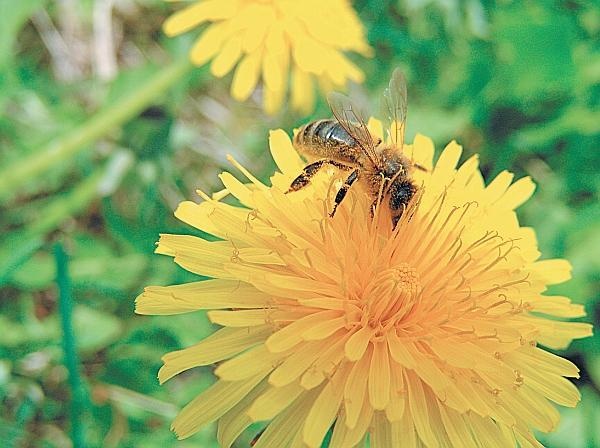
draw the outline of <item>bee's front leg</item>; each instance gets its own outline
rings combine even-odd
[[[312,178],[323,166],[327,165],[331,165],[340,169],[344,170],[348,170],[352,169],[352,167],[338,162],[334,160],[328,159],[321,159],[306,165],[301,174],[293,180],[289,188],[286,193],[297,191],[307,186]]]
[[[349,189],[355,181],[359,178],[360,172],[359,168],[355,168],[349,175],[340,189],[337,193],[334,201],[334,205],[333,209],[329,215],[333,217],[339,204],[343,201]]]

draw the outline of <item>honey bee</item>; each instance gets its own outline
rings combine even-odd
[[[310,183],[312,177],[323,167],[330,166],[349,173],[336,195],[330,216],[333,217],[339,204],[343,201],[348,191],[357,181],[362,183],[373,200],[371,207],[372,216],[379,203],[387,205],[391,211],[392,221],[394,227],[418,189],[410,176],[415,169],[426,170],[409,160],[402,152],[407,109],[406,83],[401,71],[397,69],[393,72],[388,88],[384,91],[383,98],[390,120],[396,123],[395,132],[391,136],[391,144],[387,144],[369,132],[365,119],[347,96],[334,92],[328,95],[328,101],[335,119],[324,119],[311,122],[301,127],[293,139],[293,145],[301,154],[318,159],[306,165],[301,174],[292,181],[287,193],[302,189]]]

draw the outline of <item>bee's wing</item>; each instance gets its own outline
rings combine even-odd
[[[367,122],[364,116],[350,98],[338,92],[331,92],[327,97],[329,104],[336,119],[348,134],[355,139],[361,148],[375,166],[380,166],[379,158],[375,150],[378,143],[372,136],[368,129]]]
[[[401,149],[404,143],[404,136],[407,112],[407,91],[405,78],[401,70],[397,68],[393,71],[388,87],[384,91],[382,101],[389,122],[387,128],[391,130],[391,138],[394,145]]]

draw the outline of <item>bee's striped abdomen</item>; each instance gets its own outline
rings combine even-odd
[[[357,163],[361,155],[360,148],[356,140],[342,127],[340,123],[332,119],[324,119],[311,122],[301,128],[294,138],[294,145],[300,152],[319,157],[326,157],[353,163]]]

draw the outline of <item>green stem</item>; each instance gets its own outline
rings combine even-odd
[[[30,234],[37,235],[43,235],[56,228],[67,218],[76,215],[98,195],[98,186],[105,173],[102,171],[97,171],[83,181],[67,194],[58,197],[45,207],[40,215],[40,219],[30,225],[28,230]]]
[[[59,293],[59,310],[61,318],[61,324],[63,332],[63,345],[65,360],[65,364],[69,374],[68,379],[71,392],[71,404],[70,408],[71,416],[71,429],[73,446],[76,448],[84,447],[84,436],[82,414],[84,410],[85,396],[85,390],[82,383],[79,370],[79,361],[76,348],[75,337],[72,324],[73,304],[68,266],[67,256],[61,244],[56,244],[54,250],[57,269],[57,282]]]
[[[3,268],[0,272],[0,286],[7,282],[15,271],[35,253],[45,242],[45,235],[55,229],[69,217],[75,216],[79,213],[95,198],[102,195],[100,188],[101,184],[106,180],[107,176],[114,175],[114,161],[119,155],[115,154],[106,165],[104,169],[91,175],[66,194],[56,198],[42,209],[39,214],[40,218],[31,224],[26,230],[13,232],[0,241],[0,247],[11,247],[10,252],[6,253],[3,262]],[[112,181],[118,182],[119,178]],[[117,188],[115,183],[112,188]],[[127,165],[121,169],[127,169]]]
[[[114,128],[121,125],[137,115],[155,100],[157,96],[181,79],[192,67],[187,59],[175,62],[158,72],[145,83],[135,90],[110,106],[100,111],[84,123],[65,135],[49,142],[46,146],[9,166],[0,171],[0,199],[9,198],[32,177],[39,177],[42,173],[61,161],[72,157],[91,143],[104,135]]]

